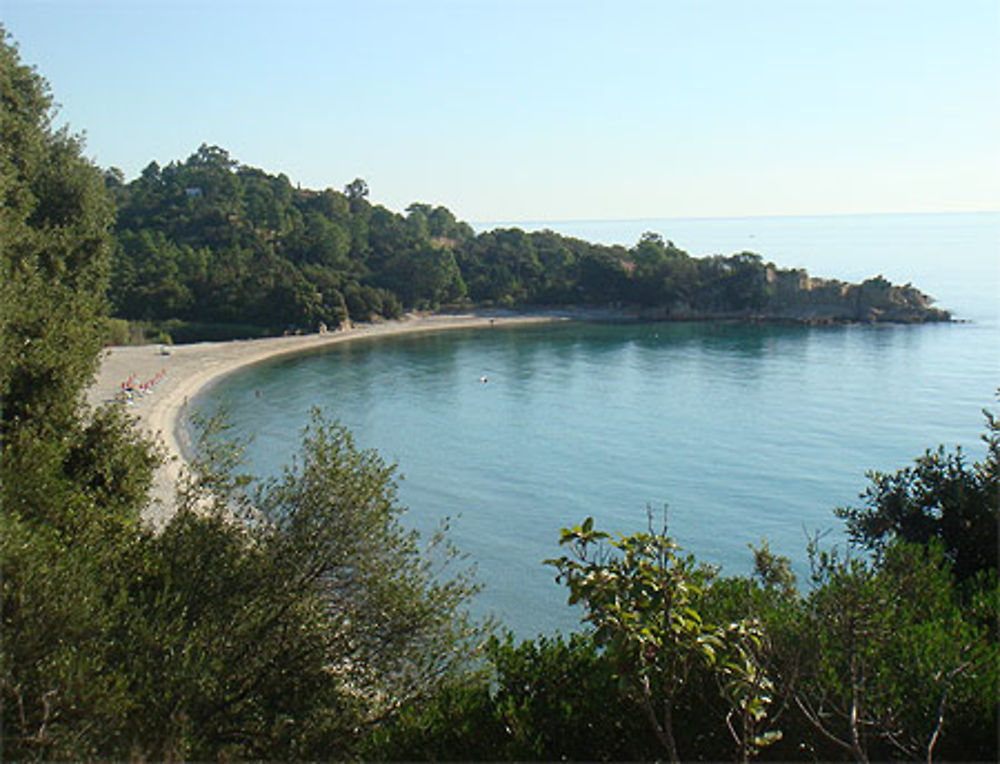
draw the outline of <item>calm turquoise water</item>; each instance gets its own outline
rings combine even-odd
[[[211,408],[224,399],[237,432],[254,436],[248,452],[251,472],[273,475],[291,456],[312,407],[319,406],[351,429],[363,447],[374,447],[406,476],[399,487],[409,523],[422,530],[434,529],[442,517],[452,517],[453,539],[475,562],[486,588],[475,607],[496,614],[521,635],[574,627],[579,617],[541,560],[558,555],[559,528],[593,515],[600,527],[629,532],[646,527],[646,507],[669,507],[669,530],[687,550],[731,573],[746,572],[751,562],[747,545],[765,537],[804,574],[806,533],[841,530],[832,508],[855,502],[869,469],[897,470],[934,444],[960,445],[979,458],[983,407],[992,405],[1000,379],[1000,330],[997,319],[1000,251],[1000,215],[758,219],[731,221],[639,221],[637,231],[657,230],[694,254],[745,250],[734,238],[753,235],[761,253],[783,265],[803,265],[813,273],[854,279],[882,272],[895,281],[913,281],[971,322],[951,325],[811,328],[728,324],[562,325],[456,332],[359,342],[246,370],[205,394],[200,404]],[[620,222],[557,229],[595,240],[632,240]],[[795,258],[777,250],[811,253]]]

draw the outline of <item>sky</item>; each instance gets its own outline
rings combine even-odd
[[[151,162],[183,161],[203,143],[219,145],[243,164],[286,175],[304,188],[341,188],[356,177],[367,180],[373,201],[400,212],[413,201],[444,205],[469,222],[1000,210],[1000,0],[575,0],[267,0],[0,0],[0,19],[26,62],[47,78],[60,109],[56,121],[86,135],[86,154],[102,167],[119,167],[130,180]]]

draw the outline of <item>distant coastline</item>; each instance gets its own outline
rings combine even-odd
[[[606,222],[584,221],[530,232],[516,226],[477,232],[445,206],[415,201],[400,213],[370,200],[368,184],[359,177],[340,190],[294,187],[287,176],[244,165],[219,146],[202,144],[189,158],[162,166],[152,161],[136,180],[111,185],[119,209],[114,234],[118,245],[109,294],[116,320],[114,341],[123,343],[140,338],[182,342],[261,336],[394,319],[413,311],[517,309],[527,306],[617,307],[646,320],[790,320],[808,323],[948,321],[950,317],[912,283],[942,296],[909,267],[912,251],[904,252],[905,265],[892,257],[907,232],[882,240],[878,231],[825,263],[815,257],[824,240],[858,224],[852,216],[828,216],[811,236],[788,248],[788,230],[808,217],[783,217],[779,233],[763,218],[720,219],[710,236],[694,237],[695,228],[666,219],[631,222],[632,236],[607,236]],[[946,258],[954,247],[947,245],[937,254]]]

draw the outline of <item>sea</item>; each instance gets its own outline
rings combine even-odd
[[[847,536],[834,508],[861,505],[869,471],[891,472],[909,466],[930,447],[962,448],[971,462],[983,457],[984,408],[1000,410],[1000,213],[890,215],[496,223],[531,230],[548,229],[592,241],[630,246],[646,231],[656,232],[695,256],[753,251],[783,267],[804,267],[812,275],[856,281],[880,274],[895,283],[913,283],[959,319],[951,324],[812,326],[715,322],[627,324],[565,323],[369,339],[245,369],[206,391],[194,403],[207,412],[224,406],[235,436],[247,439],[246,469],[257,476],[276,476],[292,459],[314,407],[351,429],[359,445],[397,465],[404,524],[428,537],[442,524],[483,587],[470,609],[523,637],[577,630],[582,614],[545,560],[561,556],[560,529],[593,517],[595,526],[617,535],[665,526],[683,550],[728,576],[752,571],[752,548],[766,540],[773,552],[789,557],[803,589],[809,586],[808,540],[843,546]]]

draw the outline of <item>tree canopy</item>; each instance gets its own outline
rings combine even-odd
[[[1000,545],[997,534],[1000,527],[1000,421],[991,411],[985,411],[986,431],[982,438],[987,447],[985,460],[970,465],[960,448],[948,453],[943,447],[927,452],[910,467],[891,473],[874,472],[870,474],[871,484],[863,494],[864,508],[839,508],[836,513],[846,521],[852,540],[881,555],[894,539],[924,545],[937,539],[959,578],[965,579],[987,571],[997,572]]]
[[[125,319],[255,325],[273,330],[294,327],[312,329],[319,321],[333,327],[345,321],[399,316],[404,309],[434,309],[444,305],[630,305],[661,317],[782,315],[790,318],[833,315],[846,319],[940,320],[948,314],[929,311],[926,298],[912,287],[894,287],[875,279],[861,286],[804,280],[801,273],[780,270],[753,252],[694,258],[657,233],[647,231],[633,247],[598,245],[547,230],[529,233],[515,227],[476,232],[444,206],[413,202],[402,215],[370,201],[369,185],[358,177],[339,191],[329,188],[319,191],[295,187],[287,177],[243,165],[218,146],[203,145],[187,159],[161,167],[154,162],[129,184],[111,170],[105,177],[119,207],[111,295],[116,315]]]

